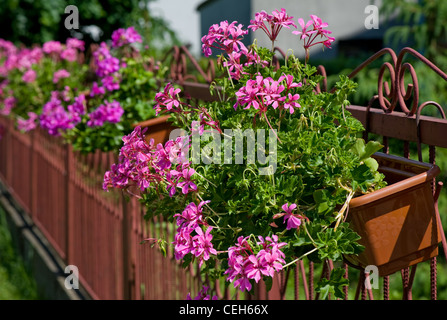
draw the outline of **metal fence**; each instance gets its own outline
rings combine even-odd
[[[77,265],[81,281],[93,299],[184,299],[188,293],[197,293],[203,280],[196,266],[192,265],[186,270],[174,259],[172,250],[168,247],[166,257],[142,240],[165,235],[171,242],[173,238],[172,226],[161,218],[155,218],[149,221],[144,220],[145,209],[135,198],[128,201],[118,192],[104,192],[101,187],[104,173],[116,159],[116,154],[99,152],[87,155],[82,155],[72,150],[71,146],[39,129],[27,134],[16,131],[12,122],[4,117],[0,117],[0,176],[16,199],[28,213],[67,265]],[[368,106],[349,106],[349,111],[362,122],[366,129],[365,139],[370,134],[382,136],[385,150],[389,152],[388,139],[394,138],[403,140],[403,155],[409,158],[409,143],[416,143],[418,147],[418,157],[422,157],[422,146],[427,145],[429,149],[429,162],[436,162],[436,147],[447,148],[447,121],[441,107],[433,101],[419,103],[417,77],[411,65],[403,62],[405,55],[411,55],[423,62],[443,80],[447,80],[447,75],[412,49],[404,49],[398,56],[390,49],[383,49],[353,71],[352,76],[383,55],[390,55],[391,61],[383,64],[378,77],[378,94],[372,98]],[[294,269],[288,269],[275,278],[272,289],[268,294],[262,284],[256,287],[254,296],[236,296],[237,298],[258,299],[318,299],[314,284],[317,277],[327,277],[334,265],[330,260],[318,266],[308,261],[299,261]],[[185,48],[174,48],[171,77],[193,98],[200,100],[211,100],[208,85],[192,81],[187,75],[186,60],[193,61],[194,68],[200,68]],[[345,262],[346,277],[355,277],[353,293],[345,298],[364,299],[374,299],[373,291],[365,289],[364,280],[369,274],[352,270]],[[401,271],[402,289],[402,299],[411,299],[416,266]],[[437,299],[437,258],[432,258],[430,263],[430,299]],[[441,118],[422,116],[420,111],[428,105],[434,106],[440,110]],[[377,297],[385,299],[390,299],[390,279],[386,276],[382,281],[383,292]],[[230,298],[230,291],[218,284],[212,284],[220,298]],[[199,73],[208,84],[214,75],[211,63],[208,71]],[[404,76],[407,71],[413,82],[404,86]],[[447,246],[443,238],[441,255],[445,255]],[[434,192],[439,191],[441,184],[434,184]],[[326,88],[328,84],[322,83],[322,90]],[[386,73],[390,81],[384,81]],[[409,100],[411,107],[406,108]]]

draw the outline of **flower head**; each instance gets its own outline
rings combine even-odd
[[[121,119],[121,117],[124,113],[124,109],[123,109],[118,101],[113,100],[112,102],[106,101],[105,100],[105,104],[100,105],[96,110],[92,111],[89,115],[90,120],[87,123],[88,126],[93,127],[98,126],[102,126],[106,122],[114,123],[118,123]]]
[[[42,48],[44,52],[48,54],[55,53],[59,54],[61,53],[63,49],[63,45],[58,41],[49,41],[44,43]]]
[[[68,78],[70,75],[70,74],[67,70],[63,69],[59,69],[61,70],[57,70],[53,75],[53,83],[58,83],[60,79],[64,78]]]
[[[22,79],[23,81],[27,83],[31,83],[35,81],[36,77],[36,72],[34,70],[30,69],[23,74]]]
[[[39,116],[40,126],[45,129],[50,135],[59,136],[61,131],[65,131],[74,128],[80,120],[80,118],[64,109],[61,102],[54,93],[51,98],[43,107],[41,115]]]
[[[211,48],[214,48],[225,51],[228,54],[234,51],[238,52],[243,51],[247,52],[248,50],[242,42],[243,36],[247,34],[248,30],[243,29],[241,24],[237,24],[237,21],[233,21],[232,24],[225,20],[217,24],[212,25],[209,29],[208,34],[202,37],[202,51],[206,57],[210,56],[212,52]]]
[[[36,128],[37,124],[36,123],[37,118],[38,120],[38,116],[36,113],[32,112],[28,112],[28,119],[21,119],[21,118],[17,120],[17,128],[22,131],[27,132],[32,130]]]
[[[0,104],[0,114],[5,115],[9,115],[16,104],[16,98],[12,97],[7,97],[3,102],[3,106],[2,108]]]
[[[211,254],[213,255],[217,255],[216,248],[215,250],[211,241],[213,237],[210,233],[213,228],[209,226],[204,233],[201,227],[197,227],[193,230],[197,233],[193,238],[193,254],[199,258],[199,266],[203,265],[203,261],[209,260]]]
[[[79,51],[84,51],[85,49],[84,45],[85,45],[84,41],[80,40],[76,38],[69,38],[66,40],[66,44],[67,48],[71,48],[81,50]]]
[[[283,7],[280,11],[276,10],[272,12],[272,15],[268,14],[264,11],[259,12],[255,14],[255,19],[250,21],[251,25],[247,26],[253,31],[255,31],[258,29],[262,29],[273,43],[275,41],[279,33],[283,27],[290,28],[290,26],[297,27],[293,21],[293,17],[288,15]]]
[[[238,287],[242,291],[246,290],[250,291],[252,287],[251,280],[254,280],[257,284],[263,276],[273,277],[275,273],[282,270],[282,266],[285,262],[284,259],[285,255],[280,249],[288,244],[284,243],[278,243],[278,236],[273,236],[264,238],[259,236],[259,242],[254,243],[250,241],[250,237],[239,237],[236,245],[228,249],[228,263],[229,267],[225,272],[228,276],[226,281],[234,282],[234,288]]]
[[[111,36],[112,40],[112,47],[117,48],[117,47],[121,47],[125,45],[137,42],[141,43],[142,39],[141,35],[137,32],[133,26],[130,27],[126,29],[121,28],[114,31]]]
[[[97,67],[96,74],[102,78],[106,76],[110,75],[116,72],[120,69],[120,60],[112,55],[109,48],[105,42],[102,42],[97,50],[93,54],[95,63]]]
[[[182,91],[178,88],[176,88],[169,82],[165,87],[163,92],[160,92],[155,95],[155,101],[158,103],[154,107],[156,110],[157,115],[164,109],[170,111],[178,111],[181,104],[180,99],[179,101],[178,94]]]
[[[324,28],[328,28],[328,24],[322,21],[322,19],[315,15],[310,15],[311,19],[306,23],[301,18],[297,21],[301,27],[301,31],[293,31],[292,33],[300,36],[300,40],[304,40],[304,47],[307,52],[309,48],[318,44],[323,44],[324,47],[331,48],[331,44],[335,41],[334,37],[329,36],[332,32]]]
[[[282,206],[282,208],[284,212],[277,214],[274,215],[273,218],[276,219],[280,217],[284,217],[283,223],[287,223],[287,230],[294,229],[292,228],[298,229],[302,223],[302,222],[305,218],[302,216],[298,214],[293,213],[292,211],[294,211],[297,207],[297,206],[294,202],[290,205],[287,203]]]

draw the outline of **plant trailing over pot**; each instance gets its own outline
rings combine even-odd
[[[343,255],[354,255],[362,252],[362,246],[358,244],[359,237],[344,220],[348,203],[355,195],[369,193],[386,185],[378,170],[378,163],[370,156],[382,147],[378,142],[365,142],[359,138],[364,128],[346,109],[349,95],[355,91],[356,83],[341,75],[333,92],[318,92],[317,87],[322,78],[309,62],[309,48],[318,45],[329,48],[334,40],[320,18],[312,15],[309,21],[297,20],[301,28],[294,32],[304,43],[306,56],[303,62],[291,54],[278,69],[272,62],[274,57],[272,50],[254,45],[247,47],[240,41],[248,32],[242,25],[225,21],[210,27],[209,33],[202,38],[204,54],[209,56],[213,47],[221,50],[220,65],[229,77],[216,80],[211,89],[214,94],[219,95],[219,101],[191,105],[179,99],[181,89],[169,84],[155,97],[157,113],[171,114],[174,125],[185,130],[164,144],[146,143],[140,126],[124,138],[119,160],[104,176],[104,190],[112,187],[126,190],[135,195],[147,206],[147,217],[162,215],[177,225],[173,245],[176,258],[183,260],[184,267],[197,260],[202,270],[212,279],[224,278],[241,290],[253,291],[253,285],[263,279],[269,287],[275,274],[286,268],[292,268],[299,259],[342,261]],[[293,19],[282,9],[270,13],[258,12],[248,29],[263,29],[272,42],[272,49],[280,29],[297,27]],[[329,280],[325,279],[316,289],[325,297],[332,291],[336,297],[343,297],[342,287],[348,284],[341,269],[335,267]],[[157,241],[162,246],[167,245],[165,238]]]

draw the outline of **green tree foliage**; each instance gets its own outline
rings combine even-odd
[[[36,44],[41,44],[47,41],[54,40],[64,41],[69,37],[73,37],[75,32],[83,35],[83,40],[87,43],[103,41],[110,39],[112,32],[117,29],[133,25],[142,35],[152,41],[164,40],[160,43],[169,45],[177,42],[174,32],[169,28],[163,19],[152,17],[148,9],[148,3],[155,0],[130,0],[126,1],[116,0],[91,0],[87,1],[75,0],[3,0],[0,4],[0,38],[8,39],[16,44],[22,44],[29,46]],[[70,13],[65,13],[65,8],[69,5],[77,6],[79,13],[79,30],[68,30],[63,23]],[[88,26],[98,26],[102,32],[99,39],[94,39],[84,28]]]

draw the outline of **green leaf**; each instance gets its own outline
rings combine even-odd
[[[377,171],[377,170],[379,166],[378,162],[373,158],[368,158],[364,160],[364,163],[373,171]]]
[[[376,141],[369,141],[366,145],[364,152],[360,160],[363,160],[370,157],[376,152],[383,148],[383,145]]]
[[[376,152],[383,148],[383,145],[376,141],[369,141],[365,146],[365,142],[362,138],[358,138],[355,143],[353,147],[353,151],[358,155],[361,161],[362,161],[370,157]]]
[[[320,293],[322,299],[327,299],[330,293],[334,294],[335,298],[344,298],[345,295],[343,289],[344,287],[349,285],[348,279],[344,278],[345,272],[344,268],[334,268],[330,275],[330,279],[325,278],[321,279],[316,288],[316,292]]]

